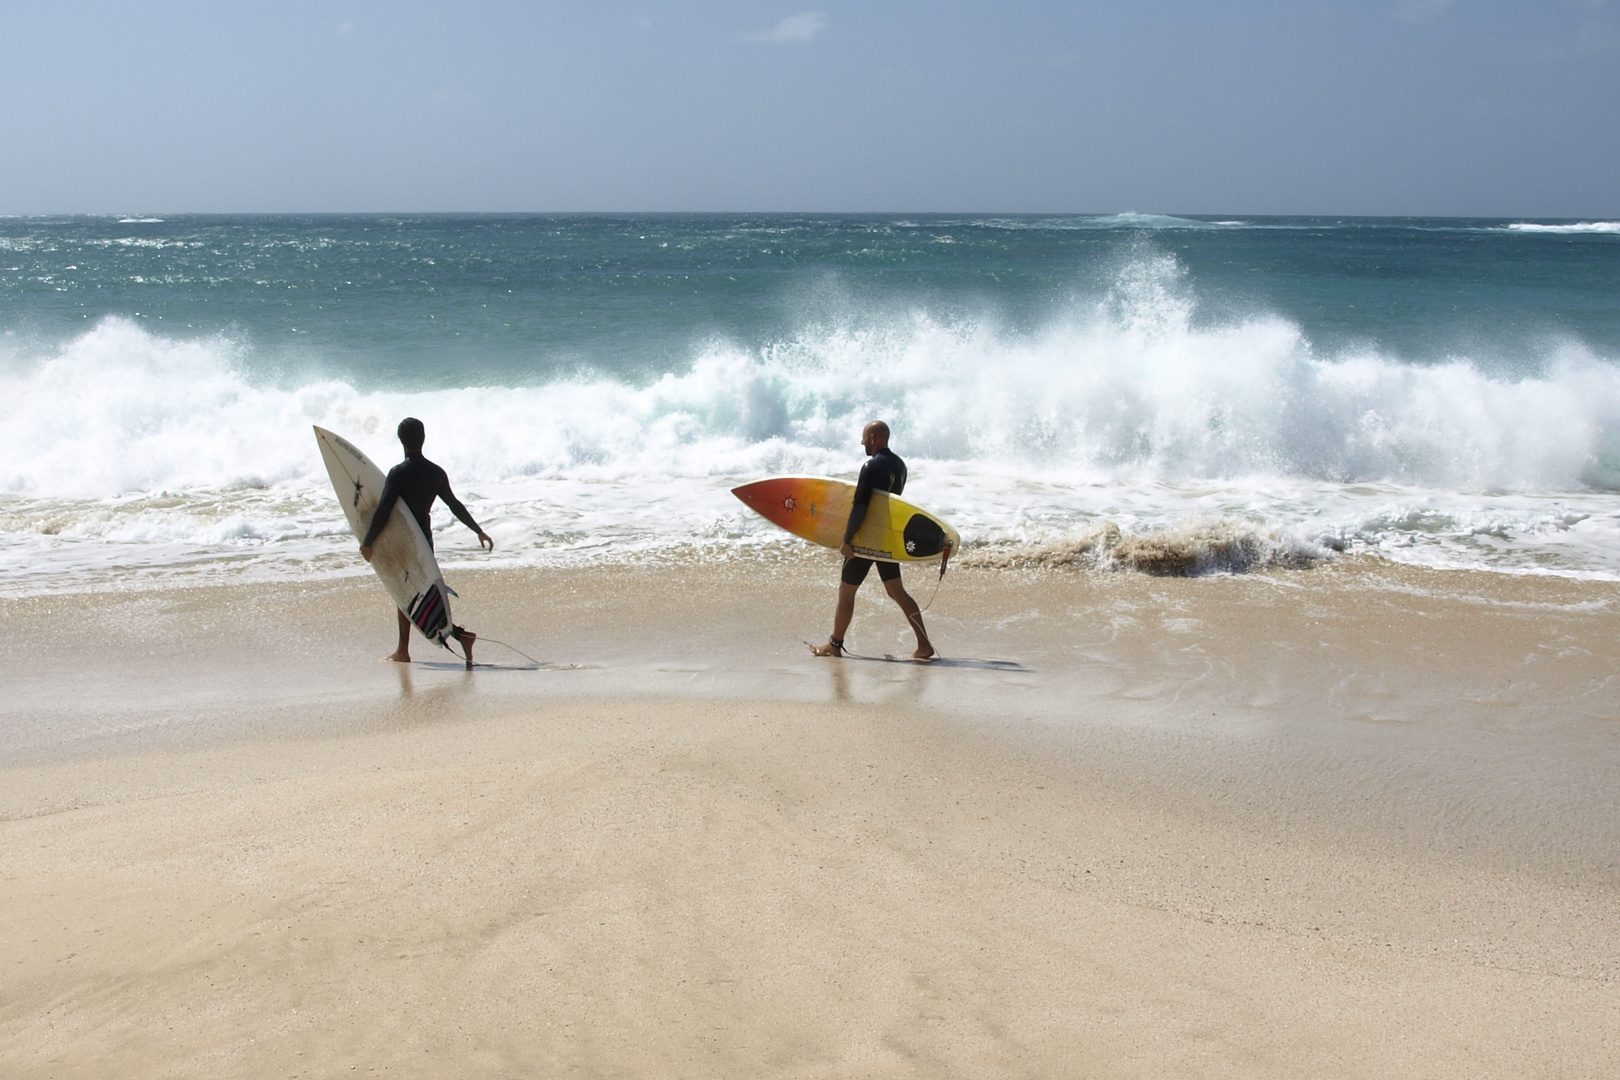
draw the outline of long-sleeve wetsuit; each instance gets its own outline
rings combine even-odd
[[[408,452],[405,460],[390,470],[362,546],[371,547],[386,524],[395,502],[402,499],[420,525],[431,548],[433,541],[430,512],[435,498],[442,499],[456,517],[475,532],[482,534],[482,530],[459,499],[453,494],[445,471],[418,452]]]
[[[843,541],[846,545],[851,542],[864,520],[874,491],[881,491],[896,495],[902,494],[907,476],[907,469],[902,459],[886,447],[876,451],[863,466],[859,475],[852,506]]]

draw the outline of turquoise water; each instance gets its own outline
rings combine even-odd
[[[111,314],[176,337],[225,333],[252,346],[249,368],[267,375],[301,369],[341,376],[365,387],[443,388],[468,384],[539,385],[582,367],[642,382],[690,362],[695,350],[716,337],[746,349],[764,348],[816,326],[883,324],[921,311],[944,323],[991,322],[1008,334],[1034,334],[1110,290],[1129,261],[1155,255],[1173,257],[1198,303],[1194,324],[1219,325],[1267,315],[1287,319],[1325,357],[1364,347],[1406,363],[1432,363],[1460,356],[1509,375],[1540,372],[1555,340],[1579,341],[1605,357],[1620,357],[1620,232],[1595,222],[1589,230],[1529,234],[1506,220],[1256,218],[1233,222],[1127,215],[1108,218],[663,216],[191,217],[136,221],[103,218],[0,220],[0,318],[7,335],[56,342]]]
[[[347,557],[308,430],[314,422],[351,436],[385,465],[398,454],[388,432],[406,411],[429,421],[429,450],[504,530],[503,557],[523,562],[631,558],[678,543],[716,550],[773,540],[730,503],[727,485],[774,472],[852,472],[859,424],[876,415],[891,421],[923,502],[952,516],[975,544],[1065,543],[1113,522],[1129,530],[1179,530],[1205,544],[1213,526],[1253,530],[1279,549],[1321,558],[1357,548],[1444,565],[1611,576],[1620,563],[1620,223],[1442,219],[1186,218],[1131,214],[1102,217],[779,215],[0,218],[0,405],[10,437],[0,454],[0,586],[23,589],[103,583],[136,574],[325,573]]]

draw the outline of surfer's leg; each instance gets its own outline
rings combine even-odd
[[[467,670],[471,670],[474,666],[473,659],[473,645],[477,637],[475,633],[455,625],[452,629],[452,636],[462,645]]]
[[[842,654],[845,636],[852,620],[858,584],[851,584],[844,580],[840,585],[832,635],[828,643],[824,645],[812,647],[812,652],[819,656],[838,656]]]
[[[922,660],[930,659],[935,655],[935,651],[927,634],[920,609],[914,600],[905,589],[896,564],[880,564],[880,573],[889,596],[897,603],[915,632],[918,645],[912,658]],[[893,566],[893,575],[883,574],[883,568]]]
[[[856,593],[868,574],[873,564],[872,560],[856,557],[847,559],[841,572],[841,582],[835,616],[832,640],[838,642],[840,654],[843,642],[853,617]]]
[[[398,643],[395,652],[384,659],[405,664],[410,662],[409,646],[410,642],[411,623],[403,611],[396,609],[398,625]]]

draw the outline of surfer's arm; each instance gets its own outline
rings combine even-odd
[[[389,519],[390,514],[399,496],[399,486],[392,471],[386,479],[379,501],[373,513],[365,536],[361,542],[362,554],[369,560],[369,551]]]
[[[864,520],[869,506],[874,485],[871,474],[872,470],[869,462],[862,467],[853,498],[849,517],[844,534],[843,543],[845,547],[849,546]]]
[[[493,551],[493,541],[481,528],[464,505],[453,493],[446,478],[438,494],[439,497],[451,511],[454,516],[474,532],[480,541],[480,546]]]

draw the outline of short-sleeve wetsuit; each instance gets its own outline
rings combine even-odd
[[[844,543],[851,543],[864,520],[874,491],[881,491],[896,495],[902,494],[907,476],[907,469],[902,459],[886,446],[875,452],[862,467],[858,480],[849,519],[844,536]],[[841,575],[841,581],[858,587],[865,579],[875,561],[857,556],[846,559]],[[886,582],[901,577],[898,564],[886,561],[877,563],[880,579]]]
[[[362,546],[368,547],[373,544],[387,522],[395,502],[402,499],[420,525],[431,549],[433,543],[430,511],[435,498],[442,499],[458,519],[476,532],[481,533],[481,529],[462,503],[453,493],[444,470],[418,452],[408,452],[405,460],[390,470]]]

